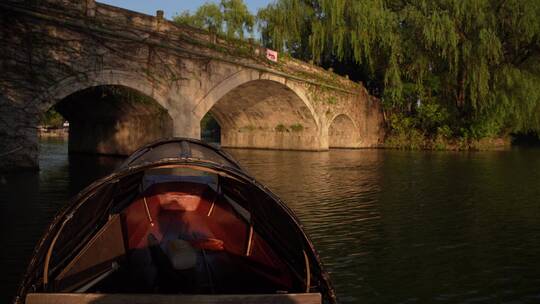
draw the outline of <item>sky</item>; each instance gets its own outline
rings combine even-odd
[[[170,19],[178,13],[186,9],[193,11],[206,2],[220,2],[217,0],[212,1],[210,0],[99,0],[97,1],[108,4],[151,15],[155,15],[156,10],[163,10],[167,19]],[[256,13],[259,8],[264,7],[269,4],[272,0],[244,0],[244,1],[252,13]]]

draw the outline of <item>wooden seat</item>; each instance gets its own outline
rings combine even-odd
[[[173,295],[139,294],[80,294],[68,293],[64,294],[44,293],[29,293],[26,298],[25,304],[175,304],[179,303],[186,304],[224,304],[222,303],[246,304],[321,304],[321,294],[317,293],[291,294],[269,294],[247,295]]]

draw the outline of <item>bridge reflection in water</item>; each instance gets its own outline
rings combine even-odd
[[[251,173],[286,201],[302,220],[330,271],[342,303],[421,303],[516,302],[535,303],[539,296],[540,268],[537,262],[540,252],[540,221],[538,205],[540,172],[540,150],[522,150],[474,153],[437,152],[432,153],[379,150],[332,150],[328,152],[271,151],[231,149],[230,153]],[[0,201],[2,213],[2,267],[3,271],[1,302],[6,302],[14,294],[16,284],[37,239],[53,215],[70,197],[96,178],[112,170],[122,159],[118,158],[72,155],[68,157],[66,142],[41,142],[42,153],[40,157],[42,170],[38,173],[21,172],[0,176]]]

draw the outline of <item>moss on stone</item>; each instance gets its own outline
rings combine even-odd
[[[244,126],[240,128],[239,129],[240,132],[251,132],[255,130],[256,128],[255,126],[251,125],[248,125]]]
[[[279,124],[275,127],[275,131],[280,132],[286,132],[288,131],[287,127],[283,124],[279,123],[281,124]]]
[[[298,123],[291,125],[290,128],[293,132],[300,132],[304,130],[304,128],[302,124]]]
[[[326,100],[327,103],[331,105],[335,105],[337,102],[337,98],[334,96],[329,96]]]

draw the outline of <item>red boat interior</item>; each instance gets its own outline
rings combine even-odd
[[[218,186],[195,182],[179,181],[170,181],[152,184],[145,190],[126,208],[118,216],[118,237],[111,237],[114,233],[107,233],[109,240],[99,240],[99,232],[87,247],[117,247],[118,256],[101,258],[109,264],[112,259],[117,265],[116,269],[80,292],[121,293],[150,293],[223,294],[246,294],[294,292],[304,284],[291,270],[272,248],[257,232],[257,227],[252,224],[250,213],[226,195],[221,194]],[[66,267],[66,269],[58,278],[75,278],[85,271],[74,269],[81,266]],[[77,265],[85,264],[84,258],[75,258]],[[92,250],[83,250],[82,257],[86,252],[101,250],[96,248]],[[93,253],[94,259],[102,253]],[[106,226],[102,230],[115,230]],[[108,256],[115,249],[106,251]]]

